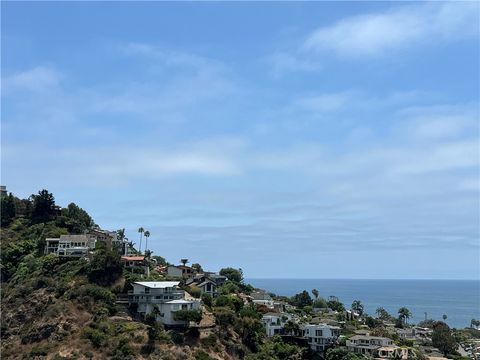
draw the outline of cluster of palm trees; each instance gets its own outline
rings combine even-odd
[[[405,325],[410,317],[412,316],[412,314],[409,309],[405,307],[402,307],[398,310],[399,318],[402,322]]]
[[[139,249],[140,255],[142,252],[142,244],[143,236],[145,236],[145,253],[147,253],[148,249],[148,238],[150,237],[150,233],[147,229],[147,231],[142,227],[141,226],[138,230],[138,231],[140,234],[140,242]]]

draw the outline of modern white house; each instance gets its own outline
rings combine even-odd
[[[312,350],[318,352],[324,351],[329,346],[334,345],[337,341],[340,334],[340,327],[323,324],[306,324],[302,325],[303,337],[307,339],[309,345]]]
[[[44,253],[47,254],[53,253],[60,257],[67,257],[78,258],[86,256],[90,253],[89,252],[95,248],[96,240],[94,236],[84,234],[82,235],[61,235],[60,238],[46,238],[45,242],[46,242]]]
[[[407,359],[408,355],[408,348],[403,348],[396,346],[392,340],[388,338],[365,335],[355,335],[346,341],[347,350],[360,354],[372,357],[381,358],[396,358]]]
[[[292,315],[285,313],[267,313],[263,315],[262,320],[261,320],[265,328],[267,336],[271,337],[271,336],[283,334],[285,325],[288,321],[292,320]]]
[[[155,314],[156,320],[166,325],[172,326],[179,325],[183,326],[188,325],[185,321],[179,321],[175,320],[175,312],[179,310],[193,310],[200,309],[200,301],[196,300],[186,300],[184,291],[178,288],[179,281],[145,281],[132,283],[134,289],[128,292],[128,301],[130,306],[135,304],[137,312],[143,315]]]

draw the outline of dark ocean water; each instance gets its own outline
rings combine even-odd
[[[425,318],[425,311],[429,318],[440,320],[443,314],[447,315],[447,323],[452,327],[461,328],[469,326],[471,318],[480,319],[480,281],[474,280],[376,280],[342,279],[246,279],[246,281],[256,287],[261,288],[279,295],[291,296],[304,290],[310,291],[315,288],[319,291],[320,295],[326,298],[332,295],[336,296],[345,304],[349,306],[356,298],[363,303],[367,313],[374,315],[376,308],[382,306],[392,315],[396,315],[399,308],[403,306],[409,308],[413,315],[409,322],[417,323]]]

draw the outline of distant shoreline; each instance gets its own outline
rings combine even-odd
[[[382,307],[392,314],[396,314],[400,307],[405,306],[412,311],[412,322],[417,323],[425,319],[425,312],[428,318],[440,320],[445,313],[448,317],[446,321],[451,327],[463,328],[469,326],[472,318],[480,318],[480,280],[429,279],[348,279],[294,278],[245,278],[245,281],[255,287],[261,288],[276,295],[292,296],[304,290],[311,291],[316,288],[322,297],[336,296],[348,307],[355,300],[359,300],[364,304],[366,313],[375,314],[376,307]]]

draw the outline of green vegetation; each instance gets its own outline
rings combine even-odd
[[[175,320],[180,321],[184,321],[193,322],[197,323],[201,321],[202,317],[202,313],[201,310],[179,310],[175,312],[175,317],[174,315]]]
[[[443,322],[439,321],[433,326],[432,345],[436,347],[446,356],[451,353],[455,352],[457,348],[457,344],[448,325]]]
[[[296,316],[296,321],[287,321],[288,317],[283,317],[285,337],[275,336],[267,339],[261,319],[264,313],[275,311],[264,305],[255,305],[248,301],[248,295],[255,289],[244,282],[242,270],[229,267],[220,270],[220,274],[227,278],[223,286],[219,287],[217,297],[202,293],[196,285],[186,286],[183,279],[180,286],[196,298],[202,298],[203,310],[177,310],[174,319],[189,324],[191,328],[166,329],[156,319],[160,312],[159,308],[154,309],[153,313],[143,317],[137,313],[138,305],[126,306],[124,300],[132,282],[143,280],[170,280],[166,276],[154,270],[156,264],[167,265],[165,258],[153,255],[148,248],[149,232],[139,227],[140,249],[136,250],[130,241],[130,247],[134,253],[141,253],[141,245],[145,235],[145,254],[150,264],[150,276],[141,268],[135,270],[125,269],[117,249],[111,250],[101,241],[85,259],[64,259],[52,254],[44,255],[45,238],[69,234],[80,234],[97,227],[89,214],[72,202],[64,209],[56,205],[54,196],[45,189],[26,199],[20,199],[11,194],[1,196],[2,224],[1,262],[2,284],[2,355],[6,358],[23,359],[48,357],[53,359],[86,357],[91,358],[128,359],[145,358],[203,360],[228,357],[248,360],[305,359],[317,359],[320,355],[312,353],[301,338],[301,323],[309,321],[317,315],[313,308],[330,308],[338,314],[321,313],[320,317],[342,321],[342,335],[352,336],[356,330],[368,328],[372,335],[387,336],[395,340],[398,345],[413,345],[407,340],[402,340],[383,324],[395,320],[384,308],[377,308],[375,317],[365,314],[363,304],[356,299],[350,307],[360,315],[359,319],[346,318],[344,305],[335,297],[324,299],[318,290],[303,291],[290,298],[272,295],[275,300],[283,301],[297,307],[289,311]],[[480,331],[472,328],[454,332],[443,322],[429,320],[419,324],[434,329],[431,343],[449,357],[460,360],[459,355],[455,353],[457,343],[480,336]],[[361,360],[366,359],[338,347],[327,351],[325,360]],[[407,327],[411,312],[403,306],[398,312],[397,327]],[[127,240],[124,228],[117,231],[117,238]],[[417,349],[413,358],[424,360]],[[191,266],[199,272],[203,267],[197,263]],[[61,355],[66,347],[71,350],[67,356]],[[198,326],[207,323],[206,331]],[[477,325],[476,320],[472,320],[472,327]],[[187,258],[181,260],[185,265]]]
[[[228,268],[222,268],[219,273],[221,275],[227,277],[227,279],[237,284],[239,284],[243,282],[243,271],[240,269],[235,269],[230,267]]]

